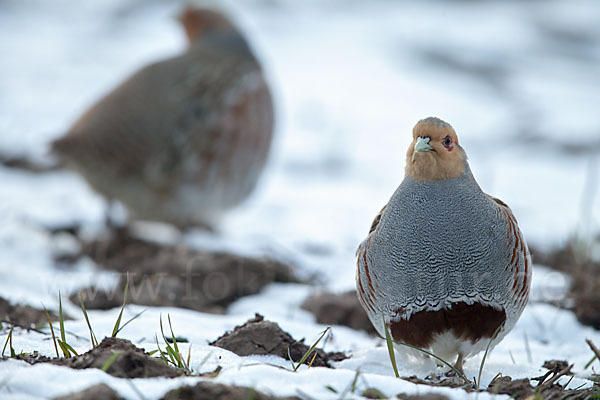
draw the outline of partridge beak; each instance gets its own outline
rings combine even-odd
[[[428,143],[432,140],[428,137],[418,137],[414,148],[414,152],[423,152],[432,151],[433,149]]]

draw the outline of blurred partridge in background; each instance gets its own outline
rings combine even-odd
[[[213,10],[188,8],[179,17],[189,41],[188,49],[181,55],[149,65],[136,73],[98,102],[80,117],[65,136],[53,142],[53,151],[70,166],[82,174],[90,185],[109,200],[118,200],[127,207],[130,219],[162,221],[182,227],[215,225],[222,213],[246,199],[256,185],[267,159],[273,134],[274,114],[271,96],[260,65],[242,34],[226,17]]]
[[[394,340],[426,349],[448,361],[456,360],[456,368],[462,369],[463,360],[485,349],[496,333],[495,345],[515,326],[528,300],[532,265],[528,248],[510,208],[503,202],[484,193],[471,173],[465,152],[459,144],[455,131],[448,123],[436,118],[428,118],[418,122],[413,131],[413,141],[407,152],[406,177],[373,223],[368,236],[360,245],[358,251],[357,292],[361,302],[378,333],[385,337],[384,323],[388,328]]]

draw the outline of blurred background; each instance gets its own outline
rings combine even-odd
[[[589,243],[597,238],[600,221],[600,5],[596,0],[550,1],[426,1],[414,2],[379,0],[232,0],[217,3],[242,28],[264,67],[275,97],[277,128],[269,164],[259,186],[249,201],[228,215],[216,234],[196,232],[185,238],[201,247],[233,248],[251,253],[276,253],[299,261],[307,270],[320,273],[333,290],[350,289],[354,284],[354,250],[367,232],[371,222],[404,177],[405,152],[410,141],[412,126],[420,119],[434,115],[452,123],[469,157],[472,169],[483,190],[509,203],[532,247],[552,250],[575,238]],[[101,96],[143,65],[181,52],[187,44],[175,17],[183,3],[157,0],[54,0],[0,0],[0,153],[44,159],[52,140],[64,134],[76,118]],[[78,176],[64,171],[38,175],[0,167],[0,235],[6,247],[27,240],[22,252],[35,248],[22,226],[53,226],[75,222],[94,228],[103,224],[104,203]],[[1,261],[8,268],[14,261],[11,256]]]

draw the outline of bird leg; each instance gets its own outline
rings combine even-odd
[[[124,223],[119,216],[119,205],[115,199],[109,198],[105,198],[105,208],[104,221],[105,227],[109,233],[119,232],[127,228],[127,223]]]
[[[459,352],[457,360],[454,366],[454,368],[464,375],[463,367],[464,359],[463,354]]]
[[[115,205],[114,200],[107,198],[105,201],[105,206],[104,223],[109,232],[112,232],[117,226],[116,222],[114,221],[112,216]]]

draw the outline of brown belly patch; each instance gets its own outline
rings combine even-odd
[[[412,315],[409,320],[402,320],[390,323],[391,334],[394,340],[422,348],[428,348],[433,342],[436,335],[451,331],[458,339],[469,340],[474,343],[483,338],[491,338],[499,327],[506,319],[506,313],[478,303],[470,305],[462,302],[453,304],[451,309],[435,311],[421,311]]]

